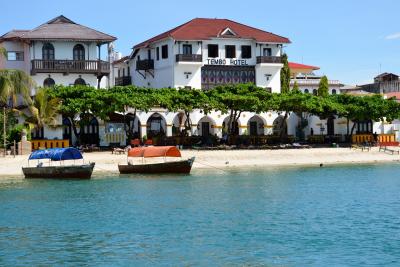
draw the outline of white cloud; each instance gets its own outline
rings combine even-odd
[[[385,39],[389,40],[400,39],[400,32],[392,34],[386,36]]]

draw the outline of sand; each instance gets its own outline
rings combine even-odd
[[[318,167],[321,163],[325,166],[340,164],[382,163],[399,162],[400,158],[397,154],[393,155],[383,152],[379,152],[379,148],[372,148],[371,151],[363,151],[346,148],[314,148],[310,149],[290,149],[268,150],[199,150],[183,150],[182,154],[184,158],[195,156],[196,158],[192,171],[195,172],[199,170],[210,169],[220,170],[264,168],[277,167],[304,166],[313,166]],[[96,162],[96,166],[94,171],[94,175],[99,175],[107,173],[111,173],[118,174],[117,163],[126,163],[126,155],[115,155],[110,152],[94,152],[90,153],[84,153],[85,162]],[[28,156],[8,156],[4,158],[0,157],[0,177],[22,177],[21,166],[27,166],[27,160]],[[37,163],[33,160],[32,164],[33,166]]]

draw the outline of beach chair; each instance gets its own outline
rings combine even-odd
[[[140,140],[138,139],[132,139],[130,143],[132,147],[140,146],[141,144]]]

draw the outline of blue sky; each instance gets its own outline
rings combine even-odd
[[[301,1],[295,0],[276,1],[266,0],[212,0],[190,1],[169,0],[135,1],[124,0],[102,1],[77,0],[59,1],[37,0],[33,1],[24,0],[16,2],[4,1],[0,18],[0,35],[12,29],[31,29],[61,14],[65,15],[76,22],[99,30],[117,37],[116,49],[127,55],[133,45],[157,34],[170,29],[195,17],[227,18],[290,38],[292,43],[285,48],[290,61],[313,65],[321,67],[320,74],[325,74],[331,79],[338,79],[347,84],[361,84],[369,81],[381,71],[400,73],[400,24],[398,20],[398,12],[400,8],[400,1],[394,0],[339,0],[331,1],[305,0]]]

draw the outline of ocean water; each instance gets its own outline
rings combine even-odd
[[[123,176],[99,177],[86,181],[17,180],[7,179],[0,180],[0,266],[54,266],[58,265],[77,266],[289,266],[400,266],[400,164],[387,165],[371,165],[313,168],[299,168],[241,171],[198,171],[188,176],[165,175],[161,176]]]

